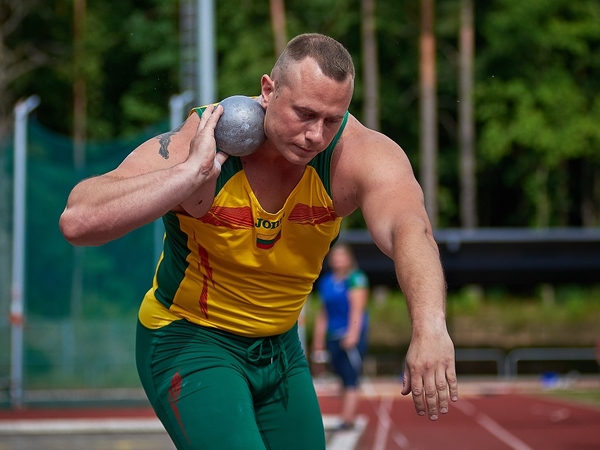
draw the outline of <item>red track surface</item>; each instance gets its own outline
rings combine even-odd
[[[379,388],[376,396],[363,399],[360,405],[360,413],[368,417],[369,423],[355,450],[424,450],[433,449],[456,450],[587,450],[600,450],[600,408],[589,407],[544,396],[520,393],[520,389],[503,387],[494,389],[488,387],[465,392],[457,403],[452,404],[449,412],[433,422],[416,414],[411,399],[397,396],[395,392],[383,397]],[[340,400],[333,396],[320,396],[323,414],[333,414],[340,410]]]
[[[432,449],[455,450],[600,450],[600,409],[533,394],[540,389],[524,389],[501,383],[473,384],[463,383],[459,402],[451,405],[450,412],[434,422],[416,415],[411,398],[399,396],[399,382],[373,382],[360,404],[360,414],[368,419],[368,424],[356,446],[355,450],[425,450]],[[0,410],[0,424],[9,420],[60,418],[69,419],[122,418],[154,418],[154,412],[147,408],[95,408],[25,409],[20,411]],[[341,405],[335,389],[329,384],[316,384],[324,415],[334,415],[338,413]],[[600,389],[600,380],[595,380],[592,389]],[[0,435],[0,448],[12,448],[1,445],[2,439]]]

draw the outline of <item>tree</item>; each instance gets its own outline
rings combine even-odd
[[[581,195],[579,180],[598,179],[600,135],[600,60],[597,56],[600,48],[600,4],[593,0],[574,2],[566,0],[532,0],[525,2],[518,0],[498,0],[488,12],[481,28],[485,39],[483,50],[479,54],[482,77],[477,88],[477,116],[480,126],[479,144],[483,163],[487,172],[503,167],[504,189],[495,196],[506,199],[513,211],[521,211],[521,224],[541,227],[554,226],[581,225],[581,215],[573,201],[581,197],[591,212],[586,220],[593,220],[600,208],[600,198],[590,190]]]
[[[437,155],[438,149],[436,76],[435,59],[434,8],[435,4],[434,0],[421,0],[421,35],[420,42],[421,54],[420,63],[421,97],[421,112],[420,116],[421,122],[420,146],[421,154],[421,183],[423,187],[425,198],[425,204],[432,226],[436,229],[438,221],[437,194]]]
[[[50,55],[36,45],[32,36],[24,39],[20,36],[15,36],[27,17],[34,8],[41,8],[42,12],[46,10],[37,0],[4,0],[0,5],[0,138],[6,136],[11,127],[10,115],[16,99],[10,88],[14,81],[37,68],[47,64],[50,59]]]
[[[362,37],[361,35],[362,50],[361,54],[362,58],[364,93],[364,102],[363,111],[364,122],[367,127],[376,130],[380,130],[379,107],[379,73],[378,52],[376,32],[375,0],[361,0],[361,7],[362,15],[361,25]]]
[[[46,8],[36,0],[4,0],[0,5],[0,310],[5,312],[10,301],[11,256],[11,239],[9,219],[12,217],[9,198],[11,190],[9,173],[6,163],[11,131],[13,123],[12,116],[12,111],[17,98],[14,92],[10,89],[12,84],[21,77],[48,63],[50,59],[49,53],[38,47],[32,37],[27,38],[17,37],[19,31],[34,8],[46,12]]]
[[[461,19],[459,41],[459,51],[460,55],[459,64],[459,132],[459,163],[460,185],[460,207],[461,223],[464,228],[470,229],[477,227],[476,182],[474,146],[475,141],[474,130],[473,99],[473,69],[474,47],[473,12],[473,0],[461,0]]]
[[[275,47],[275,53],[276,57],[282,53],[287,43],[287,39],[284,0],[270,0],[271,17]]]

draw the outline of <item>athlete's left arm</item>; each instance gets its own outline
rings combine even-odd
[[[347,151],[348,161],[344,162],[345,172],[353,187],[356,204],[362,211],[368,228],[377,246],[394,261],[397,278],[406,299],[412,323],[412,338],[406,358],[403,395],[412,394],[416,410],[419,415],[427,414],[432,421],[448,411],[449,398],[454,402],[459,397],[455,370],[454,347],[447,330],[445,315],[446,285],[438,249],[424,205],[423,195],[407,156],[397,144],[382,134],[363,128],[357,134],[355,145],[362,147]]]

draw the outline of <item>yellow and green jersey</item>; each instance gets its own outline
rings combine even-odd
[[[165,228],[164,249],[156,270],[152,287],[144,297],[139,314],[142,324],[154,330],[179,319],[249,337],[263,337],[282,333],[289,330],[297,320],[307,297],[322,268],[323,260],[339,233],[342,218],[334,213],[330,182],[331,162],[334,149],[347,121],[347,113],[341,127],[331,144],[309,163],[300,181],[291,193],[280,211],[271,214],[262,208],[254,194],[243,170],[240,158],[230,156],[226,161],[218,178],[214,200],[209,212],[201,218],[194,218],[183,214],[169,213],[163,217]],[[196,111],[200,115],[203,109],[199,107]]]

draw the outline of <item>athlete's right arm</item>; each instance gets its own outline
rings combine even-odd
[[[216,154],[216,145],[214,139],[214,129],[222,111],[222,106],[214,109],[210,105],[200,119],[193,113],[180,128],[148,140],[137,148],[114,170],[103,175],[84,180],[75,186],[69,196],[66,207],[59,220],[60,230],[67,240],[74,245],[100,245],[120,237],[137,228],[153,221],[172,210],[181,210],[180,204],[191,196],[197,197],[201,202],[204,196],[212,198],[214,191],[214,183],[227,156],[222,153]]]

